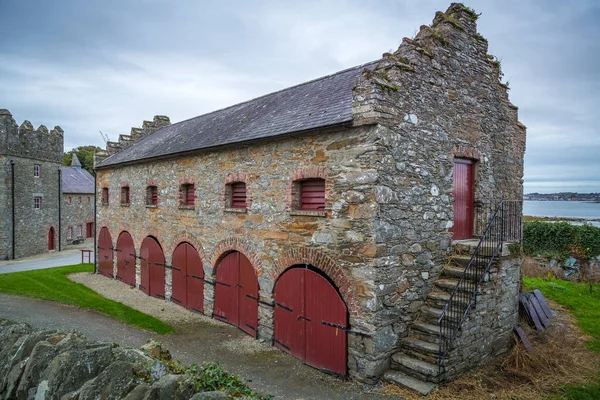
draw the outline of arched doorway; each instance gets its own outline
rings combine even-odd
[[[116,249],[117,255],[117,273],[116,278],[121,281],[131,286],[135,286],[135,270],[136,266],[135,255],[135,249],[134,242],[131,236],[128,232],[124,231],[118,237]]]
[[[346,375],[347,353],[347,335],[345,329],[348,323],[348,313],[347,308],[338,291],[330,280],[313,267],[309,266],[296,266],[287,270],[278,278],[274,288],[275,309],[274,314],[274,342],[275,346],[291,354],[308,365],[333,373],[342,375]]]
[[[55,231],[54,227],[51,226],[48,232],[48,250],[54,250],[55,248]]]
[[[171,300],[177,304],[181,305],[190,310],[201,313],[203,312],[203,303],[204,297],[203,293],[204,283],[204,274],[202,261],[198,253],[194,247],[188,243],[184,242],[179,244],[173,253],[172,260],[172,291]]]
[[[258,280],[251,263],[245,255],[239,252],[235,251],[226,255],[218,264],[216,272],[214,308],[213,316],[218,319],[236,326],[254,337],[257,335],[258,313]]]
[[[108,228],[104,227],[100,231],[98,237],[97,247],[98,261],[98,272],[101,274],[113,278],[113,248],[112,239]]]
[[[164,299],[165,297],[165,259],[164,254],[160,245],[153,237],[147,236],[142,243],[140,251],[141,263],[141,280],[140,289],[148,295]]]

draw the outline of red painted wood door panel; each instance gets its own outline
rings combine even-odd
[[[164,298],[165,292],[165,261],[164,254],[158,242],[153,237],[146,237],[142,243],[140,252],[142,257],[141,262],[141,282],[140,289],[150,296]]]
[[[238,327],[255,338],[257,333],[258,309],[258,282],[257,277],[251,264],[247,257],[238,252],[232,252],[225,256],[218,265],[215,286],[215,290],[214,317]]]
[[[457,240],[472,238],[473,234],[474,212],[474,165],[471,160],[463,159],[454,159],[454,184],[453,188],[454,206],[454,222],[453,226],[450,230],[454,234],[452,239]]]
[[[346,375],[347,353],[347,340],[346,331],[332,325],[347,327],[348,320],[346,307],[337,290],[327,279],[315,271],[305,268],[293,268],[286,271],[278,280],[275,286],[274,342],[276,346],[290,353],[307,364],[323,370],[342,375]]]
[[[98,263],[99,273],[112,278],[113,276],[113,250],[112,239],[108,228],[104,227],[99,231],[98,237],[98,242],[97,246],[98,256]]]
[[[131,236],[128,232],[122,232],[118,237],[116,249],[117,261],[117,279],[131,286],[135,286],[135,268],[136,264],[135,257],[135,249],[133,240]]]
[[[275,307],[274,308],[274,345],[279,348],[290,353],[295,357],[301,360],[305,360],[305,323],[304,319],[299,317],[304,315],[304,281],[305,269],[299,268],[292,268],[284,273],[277,281],[274,290]]]
[[[49,251],[55,249],[55,232],[54,227],[50,227],[48,234],[48,241],[47,246]]]
[[[204,275],[202,262],[198,253],[195,248],[188,243],[179,244],[173,254],[172,263],[172,294],[171,298],[174,302],[183,306],[193,311],[199,312],[203,312],[203,287],[204,289],[203,281]]]

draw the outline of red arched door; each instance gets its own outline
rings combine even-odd
[[[203,313],[203,302],[204,298],[203,293],[203,284],[204,274],[202,261],[196,249],[188,243],[180,243],[173,253],[172,260],[172,291],[171,300],[193,311]]]
[[[98,259],[98,272],[101,274],[113,278],[113,250],[112,239],[108,228],[102,227],[98,235],[97,249]]]
[[[258,314],[258,291],[259,289],[257,277],[251,264],[247,257],[241,253],[237,252],[233,252],[226,255],[219,263],[217,269],[215,287],[215,296],[213,316],[220,320],[227,322],[238,327],[255,338],[257,334]]]
[[[50,227],[49,231],[48,232],[48,250],[54,250],[55,248],[55,231],[54,227]]]
[[[142,243],[140,251],[141,261],[141,280],[140,289],[150,296],[158,297],[164,299],[165,295],[165,260],[163,251],[158,242],[153,237],[146,237]]]
[[[135,286],[135,270],[136,266],[135,253],[135,248],[133,240],[131,236],[128,232],[124,231],[119,235],[116,248],[117,262],[117,273],[116,278],[121,281],[131,286]]]
[[[453,234],[453,240],[469,239],[473,237],[474,213],[474,164],[472,160],[458,158],[454,160],[454,170],[453,174],[454,178],[453,192],[454,202],[453,206],[454,212],[454,219],[453,226],[450,230]]]
[[[323,276],[311,269],[298,267],[289,269],[280,276],[275,285],[274,292],[275,303],[274,322],[274,342],[276,347],[288,352],[308,365],[330,372],[342,375],[346,375],[347,353],[347,335],[345,330],[339,328],[346,328],[348,323],[347,308],[335,287]]]

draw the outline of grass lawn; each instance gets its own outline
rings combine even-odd
[[[176,332],[171,326],[155,318],[140,312],[120,303],[105,298],[83,285],[69,280],[65,275],[81,272],[94,272],[94,264],[80,264],[77,265],[5,274],[0,274],[0,292],[11,295],[17,295],[48,300],[92,310],[116,319],[124,323],[161,334],[166,334]]]
[[[577,319],[577,323],[583,332],[592,338],[587,344],[588,348],[600,354],[600,287],[595,287],[593,293],[589,293],[589,286],[585,284],[581,284],[558,280],[549,280],[538,278],[524,278],[525,288],[528,290],[538,289],[548,298],[560,304],[570,310]],[[557,398],[564,399],[582,400],[593,399],[600,399],[600,374],[597,381],[588,385],[576,387],[566,387],[563,394]]]

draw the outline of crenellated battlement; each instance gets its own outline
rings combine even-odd
[[[0,109],[0,154],[57,162],[62,162],[63,158],[63,152],[64,132],[61,127],[57,126],[50,130],[44,125],[40,125],[36,130],[30,121],[26,120],[19,126],[10,112],[6,109]]]
[[[155,132],[163,127],[171,124],[169,117],[162,115],[156,115],[151,122],[146,120],[142,122],[142,128],[132,127],[129,135],[120,133],[118,141],[108,141],[106,144],[106,151],[100,151],[95,153],[95,166],[108,157],[118,153],[129,147],[138,141]]]

